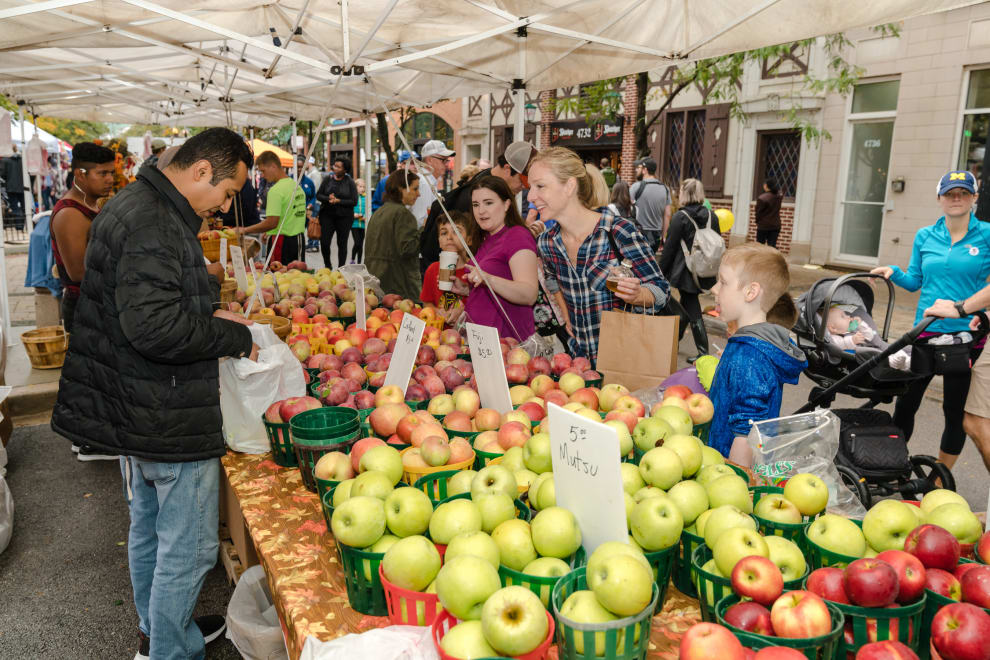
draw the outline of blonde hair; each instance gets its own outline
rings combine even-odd
[[[685,205],[699,203],[703,203],[705,198],[705,193],[703,185],[700,180],[693,178],[683,179],[681,183],[679,197],[678,201],[681,205]]]
[[[599,169],[592,164],[584,164],[576,153],[564,147],[551,147],[538,153],[530,165],[539,162],[546,164],[560,183],[566,183],[571,177],[577,181],[577,196],[582,205],[591,210],[595,210],[609,204],[609,191],[608,186]]]
[[[476,159],[463,168],[460,173],[457,180],[456,185],[462,185],[468,181],[481,171],[479,167],[475,163]]]
[[[796,321],[798,312],[788,291],[790,281],[788,264],[782,254],[776,249],[762,244],[749,243],[728,249],[723,256],[722,265],[737,269],[740,284],[744,286],[754,282],[759,284],[763,292],[761,307],[766,314],[769,322],[788,328],[792,327]]]

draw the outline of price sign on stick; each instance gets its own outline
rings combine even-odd
[[[262,294],[261,287],[258,280],[256,273],[252,270],[251,276],[255,287],[254,292],[259,304],[259,310],[265,307],[264,298]]]
[[[248,286],[248,282],[244,262],[242,250],[239,246],[230,246],[230,254],[235,276],[239,290],[247,292]]]
[[[414,367],[421,340],[426,326],[425,322],[410,314],[404,313],[396,341],[395,347],[383,385],[397,385],[405,392]]]
[[[628,538],[620,463],[619,439],[615,430],[601,423],[590,420],[553,404],[548,404],[548,413],[550,424],[551,452],[557,505],[572,511],[577,519],[582,533],[582,544],[589,556],[601,544],[608,541],[625,542]]]
[[[512,405],[497,330],[493,327],[467,323],[466,327],[469,346],[482,407],[494,409],[503,414],[512,411]]]
[[[223,268],[226,268],[228,252],[227,243],[227,238],[220,238],[220,262]]]
[[[356,326],[363,330],[367,330],[366,319],[366,307],[363,276],[355,275],[351,281],[351,286],[355,293],[356,321]]]

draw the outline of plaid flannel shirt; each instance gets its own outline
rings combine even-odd
[[[605,286],[611,268],[624,259],[630,260],[634,272],[641,282],[654,296],[654,306],[646,311],[657,313],[666,306],[669,294],[669,284],[662,273],[646,239],[628,219],[622,219],[603,207],[599,223],[579,248],[576,266],[570,263],[560,232],[560,223],[556,224],[538,237],[538,248],[546,279],[556,282],[565,299],[574,336],[569,339],[568,348],[573,354],[587,357],[595,365],[597,360],[599,332],[602,312],[622,307],[626,304]],[[614,229],[613,235],[622,255],[615,255],[608,240],[608,232]]]

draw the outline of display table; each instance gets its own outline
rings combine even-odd
[[[285,633],[290,658],[297,659],[308,635],[324,641],[344,635],[389,625],[388,618],[367,616],[350,609],[343,574],[339,565],[332,535],[328,533],[317,496],[304,488],[298,469],[281,467],[272,462],[270,454],[252,455],[229,452],[222,461],[229,482],[238,501],[259,560],[265,571],[271,593]],[[697,601],[684,595],[671,585],[662,611],[653,620],[649,658],[677,659],[679,640],[690,626],[701,619]]]

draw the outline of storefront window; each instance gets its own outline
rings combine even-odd
[[[402,132],[413,147],[417,149],[423,145],[426,141],[434,139],[441,140],[449,149],[453,149],[453,131],[449,124],[440,117],[430,112],[419,112],[403,123]]]
[[[331,144],[336,145],[352,144],[352,133],[351,129],[345,129],[343,130],[334,131],[330,133],[331,139]]]
[[[891,111],[896,110],[899,90],[899,80],[888,81],[856,85],[853,96],[852,109],[853,114]]]
[[[990,131],[990,69],[970,72],[962,129],[957,168],[971,171],[977,179],[981,179],[988,135]]]

